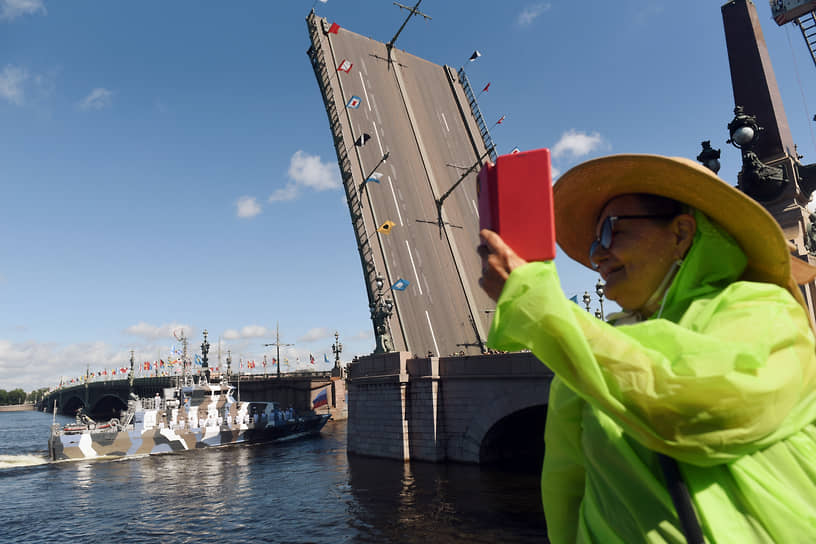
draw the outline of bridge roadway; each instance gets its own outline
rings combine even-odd
[[[367,231],[375,250],[376,267],[390,285],[402,278],[412,282],[405,291],[392,293],[397,315],[390,319],[396,350],[419,354],[481,353],[489,326],[489,312],[495,305],[479,288],[480,262],[475,250],[478,243],[478,214],[476,198],[476,170],[446,199],[443,210],[444,228],[439,226],[436,202],[484,152],[484,146],[455,71],[393,48],[390,61],[384,44],[341,28],[337,34],[320,33],[332,82],[332,88],[346,137],[346,147],[355,167],[354,176],[364,204]],[[362,183],[375,168],[382,176],[380,183]],[[395,224],[388,234],[375,231],[388,219]],[[362,100],[358,108],[345,107],[354,95]],[[371,137],[362,147],[353,144],[365,132]],[[345,60],[353,64],[348,72],[336,70]],[[386,152],[390,155],[386,162],[377,166]]]

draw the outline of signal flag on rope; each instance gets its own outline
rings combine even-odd
[[[471,63],[481,56],[481,53],[477,50],[476,49],[470,57],[469,60]]]
[[[368,133],[364,133],[355,141],[355,145],[359,147],[361,147],[367,143],[367,142],[371,137]]]
[[[328,31],[329,34],[338,34],[339,28],[340,30],[340,25],[338,25],[335,21],[330,27]]]
[[[346,59],[344,59],[340,64],[337,69],[338,71],[342,71],[346,73],[349,73],[353,65],[353,63],[352,63]]]
[[[378,172],[374,172],[363,182],[364,184],[368,182],[374,182],[379,184],[383,174]]]
[[[389,234],[392,229],[395,225],[394,221],[386,220],[377,230],[377,231],[385,234]]]
[[[391,290],[398,291],[403,291],[410,285],[410,281],[400,278],[391,286]]]
[[[351,109],[358,109],[361,103],[361,98],[357,96],[352,96],[349,100],[346,106]]]

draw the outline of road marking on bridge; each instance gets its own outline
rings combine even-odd
[[[478,219],[479,216],[478,208],[475,202],[475,200],[471,199],[472,204],[475,211],[475,214]]]
[[[371,107],[364,80],[361,72],[358,72],[358,73],[360,77],[363,90],[365,97],[365,101],[367,105],[369,111],[371,111]]]
[[[388,176],[388,179],[397,212],[399,221],[400,222],[400,226],[404,226],[404,225],[399,208],[399,204],[395,193],[391,178],[392,177]],[[410,253],[410,248],[409,251]]]
[[[412,254],[409,244],[407,240],[405,240],[406,246],[408,250],[409,256],[412,266],[416,280],[420,295],[424,294],[421,288],[420,278],[415,265]],[[427,315],[427,310],[426,313]],[[430,320],[429,323],[430,325]]]
[[[375,135],[377,139],[380,151],[381,156],[384,155],[384,150],[382,146],[381,140],[378,132],[376,124],[372,120],[372,123]]]
[[[440,112],[440,114],[445,125],[446,130],[450,133],[450,129],[446,120],[444,113]]]
[[[439,355],[439,350],[433,329],[432,327],[430,318],[427,310],[425,310],[425,312],[428,323],[435,349],[435,353],[438,358]]]

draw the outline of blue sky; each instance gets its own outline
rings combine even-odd
[[[173,346],[172,331],[184,327],[197,347],[204,328],[238,359],[261,359],[278,321],[291,367],[308,367],[309,352],[321,361],[339,331],[346,361],[374,348],[362,275],[322,100],[306,54],[309,44],[305,21],[309,8],[351,30],[387,42],[406,16],[390,0],[156,1],[141,2],[0,0],[0,350],[0,388],[35,389],[90,370],[123,366],[133,348],[138,361],[166,355]],[[402,33],[396,46],[440,64],[464,65],[475,88],[492,83],[479,102],[489,125],[504,114],[506,120],[491,131],[500,153],[550,146],[558,173],[586,159],[610,153],[643,152],[696,157],[704,138],[723,150],[721,177],[735,184],[740,154],[724,142],[734,106],[719,1],[550,2],[425,0],[420,7],[432,20],[414,19]],[[795,26],[777,27],[765,2],[756,3],[793,134],[806,163],[814,162],[813,122],[816,69]],[[566,296],[593,289],[597,276],[559,256],[558,263]],[[466,62],[475,48],[483,54],[475,63]]]

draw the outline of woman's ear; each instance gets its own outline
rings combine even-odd
[[[677,250],[675,256],[678,259],[682,259],[692,244],[696,230],[696,220],[691,214],[682,214],[675,217],[672,222],[672,231],[675,237],[676,246]]]

